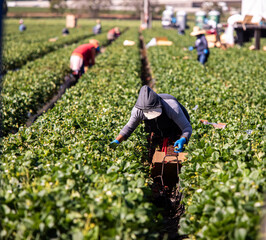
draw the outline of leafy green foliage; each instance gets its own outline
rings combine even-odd
[[[224,51],[220,49],[211,49],[210,58],[205,68],[196,61],[196,52],[188,52],[185,48],[193,44],[195,37],[177,35],[176,31],[159,28],[154,28],[143,33],[147,43],[152,37],[165,36],[174,43],[169,47],[160,46],[148,48],[148,55],[153,75],[156,80],[156,86],[157,92],[164,92],[174,95],[189,110],[193,132],[190,142],[186,150],[189,154],[188,161],[183,164],[180,177],[185,197],[183,201],[186,207],[185,215],[181,220],[180,234],[190,234],[191,239],[255,239],[258,233],[265,189],[265,152],[263,148],[265,144],[265,123],[262,116],[264,112],[265,98],[265,52],[250,52],[247,47],[241,49],[237,47]],[[198,119],[206,119],[212,122],[222,122],[227,123],[226,129],[215,129],[210,125],[203,125]]]
[[[30,115],[34,115],[40,106],[47,102],[58,90],[60,86],[64,81],[65,76],[70,72],[69,63],[70,56],[73,50],[79,45],[83,43],[87,43],[88,39],[81,41],[80,42],[58,50],[49,54],[42,58],[36,60],[27,64],[19,70],[15,72],[8,72],[4,77],[4,81],[2,95],[2,99],[3,107],[2,111],[3,115],[3,133],[6,134],[11,131],[16,131],[21,125],[25,123]],[[95,36],[101,44],[106,44],[107,42],[105,33]]]
[[[137,42],[138,34],[136,27],[124,34],[103,53],[97,57],[97,64],[90,69],[80,80],[74,88],[70,88],[54,108],[41,117],[29,128],[21,127],[19,133],[4,138],[1,153],[0,169],[2,173],[0,177],[0,197],[1,201],[0,214],[1,222],[0,229],[1,239],[49,239],[53,238],[68,239],[156,239],[155,229],[157,218],[154,208],[149,199],[150,193],[148,172],[148,167],[143,164],[142,160],[147,154],[145,147],[146,139],[142,126],[137,131],[128,141],[123,143],[114,151],[107,146],[128,120],[131,108],[135,103],[140,86],[139,73],[140,69],[139,52],[138,46],[124,47],[121,43],[126,39],[131,39]]]
[[[18,31],[18,23],[13,21],[7,21],[6,26],[7,30],[4,38],[3,61],[2,68],[4,72],[10,70],[14,70],[21,67],[29,61],[39,58],[48,53],[54,51],[67,45],[72,44],[90,37],[93,37],[92,30],[93,22],[88,25],[70,30],[70,34],[66,36],[62,36],[62,30],[65,26],[65,23],[55,24],[52,25],[49,20],[41,22],[34,20],[26,20],[25,25],[27,26],[27,30],[22,33]],[[58,39],[54,42],[49,42],[49,38],[53,38]],[[34,23],[33,21],[37,22],[38,24]],[[108,30],[104,28],[103,31]]]

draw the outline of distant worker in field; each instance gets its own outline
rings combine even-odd
[[[96,53],[100,53],[100,44],[98,40],[94,39],[90,39],[89,42],[90,43],[94,45],[96,52]]]
[[[69,30],[66,28],[65,27],[62,31],[62,35],[65,36],[69,35]]]
[[[93,32],[96,36],[96,34],[100,34],[102,30],[101,22],[99,19],[95,22],[97,23],[96,26],[93,27]]]
[[[22,32],[26,30],[26,25],[25,27],[23,19],[20,19],[19,22],[20,26],[19,24],[19,31]]]
[[[120,36],[121,33],[120,32],[119,28],[117,27],[114,28],[108,31],[107,37],[108,41],[109,44]]]
[[[193,29],[193,33],[192,31],[190,35],[192,36],[196,36],[197,38],[197,40],[195,42],[195,46],[191,46],[188,48],[190,52],[191,51],[196,48],[198,56],[197,60],[202,64],[204,65],[207,61],[209,57],[210,53],[208,46],[208,43],[205,37],[205,30],[201,30],[199,27],[195,26]]]
[[[86,44],[83,44],[76,48],[72,53],[70,59],[70,67],[73,72],[72,73],[76,79],[77,79],[85,73],[88,69],[88,67],[89,67],[95,64],[95,53],[96,51],[94,45],[90,43]]]
[[[183,150],[184,144],[188,143],[190,137],[192,132],[192,128],[190,122],[190,118],[188,113],[186,109],[180,104],[176,98],[168,94],[159,94],[155,93],[152,89],[145,85],[140,90],[138,98],[136,103],[132,110],[130,119],[129,121],[120,132],[116,139],[110,143],[110,147],[114,149],[124,140],[128,138],[142,121],[144,121],[147,132],[152,133],[156,137],[162,139],[168,137],[170,138],[170,141],[174,142],[175,152],[182,152]]]

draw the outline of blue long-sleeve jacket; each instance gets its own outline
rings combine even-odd
[[[199,35],[198,34],[197,39],[195,42],[195,47],[197,50],[197,54],[199,55],[204,54],[204,49],[208,49],[209,51],[208,47],[208,43],[205,37],[205,35],[201,34],[203,35]]]

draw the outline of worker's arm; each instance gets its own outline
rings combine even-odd
[[[118,145],[119,144],[126,139],[121,135],[119,134],[116,138],[116,139],[111,142],[110,145],[111,148],[115,149]]]
[[[202,43],[201,39],[199,38],[195,41],[195,44],[194,48],[198,48]]]
[[[132,110],[130,119],[120,132],[119,134],[114,141],[111,142],[110,147],[115,148],[123,141],[127,139],[134,131],[140,123],[144,118],[142,111],[134,107]]]

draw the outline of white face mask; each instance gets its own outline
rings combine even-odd
[[[156,109],[143,110],[143,113],[146,118],[150,120],[151,119],[153,119],[159,117],[162,113],[162,108],[154,108]]]

